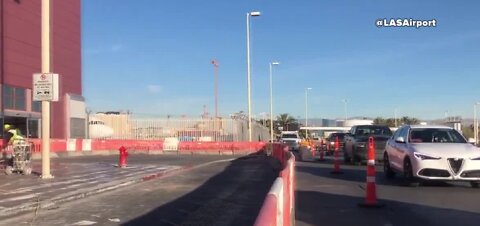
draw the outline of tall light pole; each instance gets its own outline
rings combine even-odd
[[[397,108],[395,108],[394,111],[394,118],[395,128],[397,128]]]
[[[270,74],[269,78],[270,82],[270,130],[271,136],[270,139],[272,143],[274,139],[273,126],[273,91],[272,72],[273,65],[279,65],[279,62],[271,62],[269,65],[269,70]]]
[[[42,0],[41,5],[41,69],[42,73],[50,73],[50,23],[51,25],[50,16],[50,0]],[[42,129],[42,172],[41,179],[48,179],[53,178],[50,172],[50,101],[42,101],[42,113],[41,115],[42,121],[41,125]]]
[[[478,143],[478,126],[477,109],[477,105],[480,105],[480,102],[476,102],[474,105],[474,133],[475,145],[479,144]]]
[[[307,129],[308,125],[308,90],[310,90],[313,88],[305,88],[305,128],[306,126],[305,133],[305,138],[308,138],[308,127]]]
[[[215,104],[215,117],[217,120],[218,116],[218,68],[219,66],[217,61],[215,60],[217,59],[213,59],[211,63],[213,64],[214,68],[214,72],[215,82],[214,86]]]
[[[247,22],[246,20],[247,26],[247,83],[248,103],[248,134],[249,140],[251,143],[252,139],[252,119],[251,114],[252,116],[251,97],[251,76],[250,55],[250,17],[260,16],[262,14],[258,11],[254,11],[252,12],[247,13]]]
[[[344,109],[345,119],[345,123],[346,123],[348,118],[347,113],[347,99],[343,99],[342,102],[344,102]]]

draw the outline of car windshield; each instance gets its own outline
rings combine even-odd
[[[299,137],[295,134],[284,134],[283,133],[282,138],[297,138]]]
[[[391,136],[392,134],[391,130],[387,127],[358,127],[356,131],[356,134],[359,135],[382,135]]]
[[[415,128],[411,129],[409,137],[409,142],[414,143],[468,143],[465,139],[460,133],[453,129],[443,128]]]

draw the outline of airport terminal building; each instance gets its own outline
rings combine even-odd
[[[34,138],[39,137],[41,130],[41,102],[32,101],[32,74],[41,72],[41,0],[0,0],[0,69],[1,97],[0,112],[2,122],[12,124],[21,129],[22,133]],[[59,101],[51,103],[51,138],[84,138],[86,131],[86,123],[85,102],[82,95],[81,60],[81,0],[51,0],[51,72],[59,74],[60,78]]]

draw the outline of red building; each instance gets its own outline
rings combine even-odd
[[[41,103],[32,101],[32,74],[41,72],[41,0],[0,0],[0,51],[1,115],[3,122],[15,125],[31,137],[36,137],[40,136]],[[51,117],[51,138],[75,138],[84,137],[86,125],[85,102],[82,96],[81,61],[81,5],[80,0],[51,0],[51,72],[60,74],[60,93],[58,102],[52,102]]]

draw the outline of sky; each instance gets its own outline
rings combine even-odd
[[[275,1],[257,0],[232,1],[218,0],[205,1],[185,0],[168,1],[146,0],[82,0],[82,67],[84,94],[89,109],[93,111],[107,111],[128,110],[136,114],[201,116],[205,104],[210,114],[214,114],[214,68],[210,61],[215,58],[219,64],[219,113],[224,116],[241,111],[247,112],[246,12],[261,11],[261,16],[251,18],[252,113],[257,116],[269,111],[269,63],[275,61],[281,62],[273,71],[273,97],[274,115],[285,113],[301,118],[305,118],[305,88],[310,87],[308,94],[308,118],[344,118],[345,112],[343,99],[347,100],[347,116],[382,117],[394,117],[395,109],[398,116],[408,116],[423,119],[433,119],[451,116],[473,117],[473,104],[480,100],[480,19],[478,12],[480,1],[393,1],[353,0],[323,1],[311,0],[297,1],[279,0]],[[376,27],[376,19],[409,18],[420,20],[436,19],[436,27]]]

